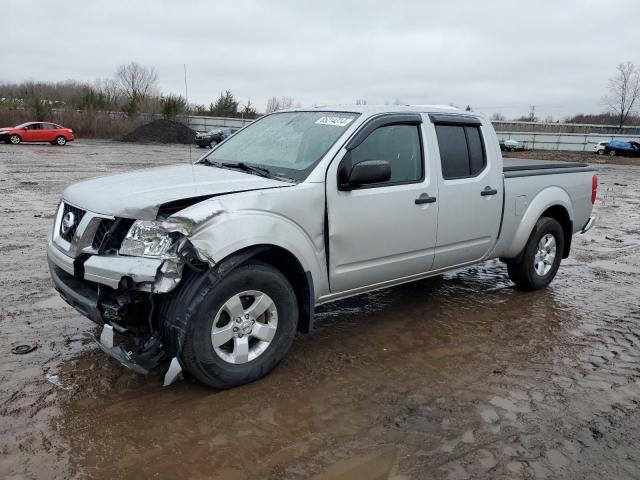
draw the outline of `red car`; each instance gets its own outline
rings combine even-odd
[[[14,127],[0,128],[0,140],[16,145],[22,142],[48,142],[54,145],[64,145],[68,142],[74,140],[74,135],[72,130],[56,124],[47,122],[28,122]]]

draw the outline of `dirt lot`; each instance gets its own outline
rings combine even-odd
[[[120,367],[85,340],[83,334],[97,329],[59,299],[50,286],[45,257],[46,235],[63,188],[71,182],[96,175],[188,160],[188,147],[80,141],[63,148],[46,145],[0,145],[0,194],[3,219],[0,240],[0,478],[157,478],[276,479],[567,478],[640,478],[640,232],[640,167],[600,166],[599,224],[586,235],[575,236],[573,252],[548,290],[525,294],[514,290],[501,263],[493,261],[444,276],[345,301],[319,310],[315,334],[299,336],[287,359],[264,381],[228,391],[211,391],[188,379],[163,390],[159,373],[145,378]],[[36,344],[38,349],[26,355],[11,355],[10,348],[21,343]],[[44,375],[58,373],[65,388],[50,385]]]

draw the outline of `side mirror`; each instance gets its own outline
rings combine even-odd
[[[28,130],[28,127],[22,127],[22,130],[26,130],[24,131]]]
[[[387,161],[381,160],[367,160],[353,166],[347,178],[347,183],[340,186],[342,190],[350,190],[358,188],[363,185],[375,184],[388,181],[391,177],[391,166]]]

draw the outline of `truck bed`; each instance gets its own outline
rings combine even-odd
[[[541,160],[523,159],[513,158],[503,158],[503,171],[506,178],[541,175],[569,173],[581,171],[590,171],[595,169],[586,163]]]

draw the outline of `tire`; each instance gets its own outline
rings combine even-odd
[[[597,152],[598,155],[604,155],[604,153],[605,153],[603,149],[599,149]]]
[[[56,145],[61,146],[62,146],[66,145],[67,141],[67,140],[64,136],[60,135],[61,136],[56,137],[55,141]]]
[[[185,307],[192,312],[181,356],[184,366],[197,379],[208,386],[221,389],[229,388],[253,382],[263,377],[273,370],[289,350],[296,334],[298,319],[298,308],[296,296],[289,282],[283,274],[269,265],[258,263],[250,263],[236,268],[212,286],[210,282],[191,282],[182,286],[192,291],[183,292],[173,301],[178,301],[185,295],[191,302]],[[258,298],[262,306],[270,305],[263,313],[254,318],[248,312],[258,304]],[[238,312],[237,308],[229,308],[230,303],[239,308],[241,321],[230,313],[231,309]],[[258,330],[256,325],[265,325]],[[240,298],[241,304],[235,303]]]
[[[520,258],[518,262],[509,262],[507,266],[509,277],[520,290],[537,290],[547,287],[554,278],[560,265],[564,247],[564,233],[561,225],[557,220],[547,217],[541,217],[536,224]],[[543,248],[552,237],[554,245],[553,257],[543,254],[543,251],[548,253],[552,248]]]
[[[199,148],[205,148],[206,146],[205,145],[197,144]]]
[[[210,149],[211,149],[216,146],[218,142],[214,141],[212,142],[208,145],[209,150]]]
[[[609,152],[609,156],[616,156],[616,151],[614,150],[610,150]]]
[[[9,143],[14,144],[12,145],[17,145],[21,143],[21,137],[18,135],[10,135],[9,139]]]

